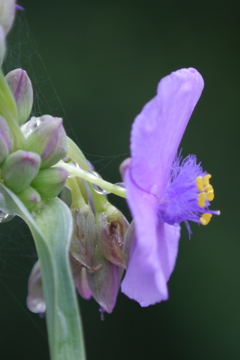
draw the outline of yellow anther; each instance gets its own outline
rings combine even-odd
[[[203,178],[203,183],[205,186],[209,185],[209,181],[212,176],[210,174],[206,174]]]
[[[206,200],[207,198],[207,194],[205,192],[201,192],[200,194],[199,192],[198,199],[198,205],[201,207],[205,207]]]
[[[199,222],[203,225],[207,225],[210,221],[212,217],[212,214],[206,213],[204,213],[199,220],[201,221]]]
[[[204,188],[206,192],[213,191],[213,186],[210,184],[204,187]]]
[[[198,176],[196,179],[196,183],[198,190],[203,191],[204,190],[203,177],[202,176]]]
[[[208,191],[207,194],[207,198],[210,202],[211,201],[214,199],[214,191],[212,190],[210,191]]]

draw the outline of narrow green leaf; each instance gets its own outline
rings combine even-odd
[[[59,198],[54,198],[46,201],[44,208],[33,217],[31,215],[17,196],[0,182],[0,209],[5,212],[18,215],[28,224],[34,238],[41,266],[44,293],[47,309],[46,313],[50,351],[52,360],[85,360],[85,354],[82,329],[79,311],[69,263],[69,258],[68,251],[72,228],[72,219],[71,214],[67,206]]]

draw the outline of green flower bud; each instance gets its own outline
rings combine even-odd
[[[33,118],[32,118],[29,124],[24,125],[24,133],[27,129],[30,133],[27,137],[24,149],[28,151],[32,151],[40,155],[42,160],[41,164],[41,168],[47,168],[53,165],[63,158],[67,153],[68,150],[67,145],[67,139],[65,131],[63,127],[61,118],[53,117],[49,115],[45,115],[39,118]],[[36,123],[36,119],[39,121]]]
[[[32,152],[27,152],[22,150],[18,150],[7,157],[2,166],[1,172],[1,176],[5,183],[7,187],[8,187],[12,190],[17,193],[22,191],[27,188],[35,177],[38,172],[40,166],[41,160],[40,156]]]
[[[28,288],[27,305],[30,311],[34,313],[38,313],[42,314],[45,313],[46,309],[46,305],[44,299],[42,281],[40,265],[39,259],[33,267],[32,271],[31,271],[28,283]]]
[[[7,74],[5,78],[13,94],[16,103],[18,116],[18,124],[21,125],[25,123],[29,116],[31,112],[33,103],[33,91],[31,82],[25,70],[19,69],[15,69]]]
[[[16,1],[14,0],[1,0],[0,3],[0,24],[3,28],[6,36],[12,26],[14,20],[15,14],[15,5]]]
[[[5,119],[0,115],[0,164],[4,161],[7,156],[11,153],[13,145],[13,136],[11,131]]]
[[[99,248],[102,253],[106,258],[108,260],[114,264],[124,268],[126,268],[126,261],[123,247],[124,245],[124,237],[126,232],[129,225],[127,220],[119,210],[108,202],[107,201],[104,211],[96,214],[96,221],[97,241]]]
[[[40,208],[41,206],[41,197],[39,193],[36,190],[29,186],[24,190],[18,193],[18,196],[20,200],[24,203],[25,207],[29,210],[36,210]]]
[[[49,198],[56,197],[60,193],[64,186],[66,180],[68,176],[68,172],[65,169],[56,167],[55,168],[51,168],[40,170],[36,177],[34,179],[31,184],[32,187],[36,189],[43,198]]]
[[[106,312],[111,313],[115,305],[120,283],[122,276],[124,270],[110,262],[102,255],[102,253],[97,246],[93,257],[93,265],[100,270],[91,273],[87,271],[87,278],[89,287],[93,297]]]

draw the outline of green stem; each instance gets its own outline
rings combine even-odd
[[[123,188],[119,186],[115,185],[95,176],[95,175],[88,171],[83,170],[79,168],[73,166],[73,165],[65,163],[61,161],[54,165],[54,167],[59,167],[59,166],[65,169],[69,172],[70,175],[74,175],[79,177],[91,183],[96,185],[105,190],[109,192],[124,198],[126,198],[126,190]]]

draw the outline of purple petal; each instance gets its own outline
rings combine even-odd
[[[171,226],[159,221],[157,214],[157,207],[158,203],[156,198],[150,194],[144,192],[136,186],[131,177],[129,168],[125,170],[124,179],[126,185],[128,198],[127,198],[135,223],[135,239],[131,251],[129,263],[126,274],[121,286],[123,292],[129,297],[139,302],[141,306],[147,306],[168,298],[167,282],[174,268],[178,250],[178,243],[180,235],[180,230],[179,226]]]
[[[131,137],[132,171],[132,176],[136,183],[143,189],[161,197],[161,193],[168,179],[172,163],[176,155],[177,150],[190,117],[195,107],[203,89],[204,83],[200,74],[193,68],[182,69],[172,73],[161,80],[158,86],[158,91],[156,96],[149,102],[144,107],[142,111],[136,118],[132,128]]]

